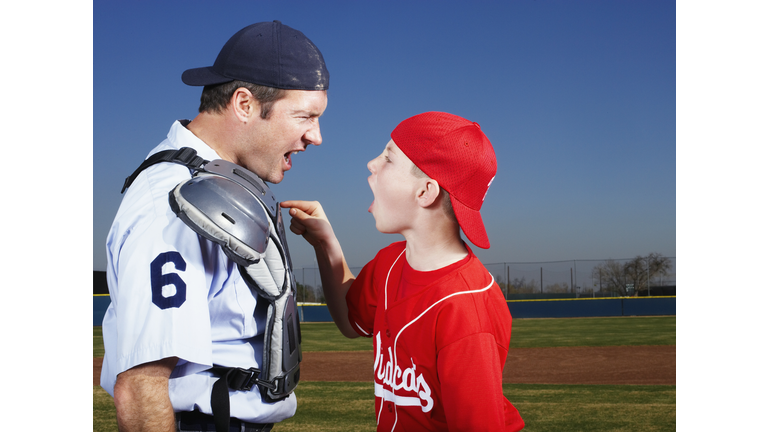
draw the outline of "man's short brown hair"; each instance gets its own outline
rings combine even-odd
[[[255,98],[259,102],[261,110],[260,115],[262,119],[266,119],[269,115],[275,102],[286,96],[286,90],[253,84],[248,82],[236,80],[221,84],[204,86],[200,102],[199,112],[219,113],[223,111],[230,102],[233,95],[237,89],[242,87],[248,89]]]

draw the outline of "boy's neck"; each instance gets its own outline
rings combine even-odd
[[[457,235],[435,237],[413,236],[406,236],[406,258],[408,263],[414,270],[421,271],[430,271],[442,268],[459,261],[467,256],[468,252],[466,247],[457,232]]]

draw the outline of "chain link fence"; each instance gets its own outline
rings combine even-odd
[[[674,296],[676,287],[676,257],[665,257],[655,254],[647,256],[628,259],[582,260],[520,263],[498,263],[484,264],[495,280],[507,300],[569,298],[595,298],[633,296]],[[303,304],[325,303],[319,271],[317,268],[298,268],[294,272],[298,290],[297,300]],[[349,268],[355,276],[363,267]]]

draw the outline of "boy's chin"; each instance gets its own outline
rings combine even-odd
[[[383,231],[382,227],[378,220],[376,219],[375,214],[374,216],[372,212],[374,219],[375,228],[381,233],[385,233],[387,232]]]
[[[385,228],[387,227],[382,227],[377,221],[376,226],[376,228],[380,233],[385,234],[397,234],[400,232],[390,229]]]

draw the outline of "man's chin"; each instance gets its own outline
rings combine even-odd
[[[276,184],[280,183],[285,177],[285,171],[283,171],[276,175],[275,176],[274,181],[271,181],[271,183]]]
[[[281,182],[284,178],[285,174],[284,170],[279,172],[274,172],[264,177],[258,176],[264,181],[268,183],[277,184]]]

